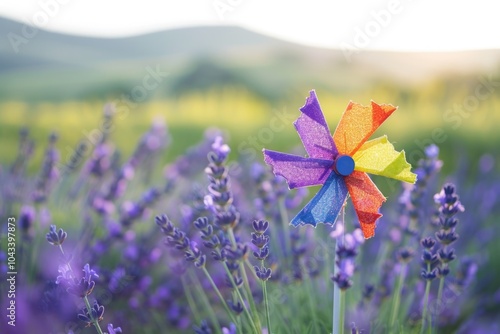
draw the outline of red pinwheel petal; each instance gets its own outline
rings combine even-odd
[[[263,149],[265,163],[273,167],[273,174],[283,176],[287,181],[290,189],[307,186],[319,185],[325,182],[331,172],[331,166],[333,165],[333,161],[301,157],[294,155]]]
[[[300,117],[293,123],[301,139],[305,149],[309,156],[309,157],[313,158],[329,160],[333,160],[338,154],[336,147],[327,124],[324,117],[314,90],[311,90],[304,106],[300,109],[302,113]]]
[[[375,233],[376,224],[376,220],[382,216],[378,211],[386,199],[366,173],[355,171],[350,175],[344,178],[345,182],[359,220],[363,234],[366,239],[373,237]]]
[[[340,120],[333,136],[334,141],[339,153],[351,156],[361,147],[378,128],[397,108],[391,105],[384,104],[380,105],[372,101],[370,106],[363,106],[356,103],[350,102],[343,114]]]

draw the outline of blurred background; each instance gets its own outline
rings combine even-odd
[[[176,143],[162,159],[166,162],[200,139],[206,126],[215,126],[227,131],[232,146],[258,151],[267,143],[281,150],[286,143],[298,145],[294,131],[280,126],[270,139],[258,131],[268,126],[273,115],[287,113],[286,125],[291,124],[310,89],[316,89],[332,130],[349,100],[364,104],[373,101],[398,105],[400,109],[380,131],[387,134],[400,148],[405,147],[413,165],[423,156],[423,146],[433,142],[441,146],[446,170],[450,170],[460,157],[469,156],[475,162],[482,153],[495,151],[499,137],[495,127],[498,122],[500,46],[494,32],[499,30],[486,0],[481,5],[457,4],[446,0],[437,4],[426,1],[367,1],[363,3],[334,5],[322,1],[287,3],[281,0],[271,4],[261,1],[208,1],[202,4],[191,1],[180,3],[149,1],[127,4],[46,0],[17,3],[8,0],[0,5],[0,29],[2,37],[0,47],[0,163],[14,160],[17,137],[20,127],[27,126],[37,140],[45,139],[52,130],[60,134],[59,146],[64,161],[78,142],[99,128],[103,105],[111,101],[124,109],[113,135],[124,154],[131,154],[132,144],[156,117],[165,119]],[[37,166],[40,162],[41,152],[31,163]]]
[[[70,165],[82,143],[87,151],[78,163],[80,168],[102,139],[103,132],[110,135],[122,162],[134,152],[137,143],[153,124],[167,124],[169,149],[156,157],[157,163],[147,182],[163,175],[165,165],[171,164],[190,147],[210,136],[208,129],[220,128],[232,149],[230,157],[248,167],[254,161],[262,162],[262,147],[289,152],[301,145],[292,124],[311,89],[315,89],[332,132],[350,100],[367,105],[371,102],[396,104],[400,108],[376,133],[387,135],[398,151],[404,148],[409,162],[414,166],[425,157],[425,147],[435,144],[444,163],[435,191],[445,181],[457,182],[464,206],[471,209],[462,220],[470,238],[462,250],[480,258],[479,283],[471,292],[484,306],[489,321],[498,310],[500,290],[494,278],[499,276],[498,245],[492,238],[499,233],[497,222],[499,199],[500,133],[496,128],[500,122],[500,25],[495,4],[482,0],[472,2],[388,0],[346,2],[314,1],[268,1],[252,0],[164,1],[144,0],[139,2],[46,0],[0,2],[0,172],[7,178],[23,148],[18,135],[26,127],[35,145],[32,158],[25,161],[27,177],[39,175],[49,137],[54,131],[58,136],[56,146],[60,153],[59,169]],[[50,204],[55,223],[68,226],[64,194]],[[385,195],[395,203],[400,187],[376,178],[376,183]],[[103,113],[112,109],[116,115],[109,123]],[[21,201],[13,206],[17,217]],[[199,172],[206,166],[206,161],[200,161]],[[53,266],[50,276],[58,270]]]

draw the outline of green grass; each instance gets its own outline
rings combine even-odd
[[[201,139],[205,130],[211,127],[222,129],[227,134],[234,153],[260,154],[261,148],[266,147],[278,150],[286,150],[300,146],[300,141],[291,124],[299,115],[298,108],[303,105],[307,90],[279,102],[270,102],[239,88],[223,88],[189,94],[173,99],[153,100],[121,112],[115,119],[111,136],[120,151],[127,157],[133,150],[138,140],[155,119],[163,119],[169,128],[173,141],[167,153],[160,158],[164,163],[170,161]],[[374,136],[387,134],[397,149],[405,148],[409,161],[414,165],[422,155],[422,148],[432,142],[440,146],[445,166],[445,172],[453,170],[455,165],[464,154],[476,161],[485,152],[499,152],[497,144],[500,135],[493,127],[500,122],[500,95],[493,95],[464,117],[450,114],[448,110],[456,103],[461,104],[467,94],[466,90],[458,90],[452,94],[442,94],[442,87],[436,84],[429,84],[404,93],[386,86],[376,87],[369,91],[340,94],[326,90],[317,90],[318,97],[332,132],[347,103],[351,100],[367,105],[371,99],[379,103],[389,103],[399,106],[399,110],[380,128]],[[48,135],[55,130],[59,135],[58,147],[63,161],[69,157],[73,148],[90,133],[101,131],[102,124],[101,115],[106,99],[85,101],[47,102],[27,103],[16,101],[0,101],[0,164],[9,164],[14,160],[17,150],[18,132],[23,127],[28,127],[37,147],[36,153],[29,167],[29,172],[35,172],[41,162]],[[272,123],[277,112],[287,116]]]

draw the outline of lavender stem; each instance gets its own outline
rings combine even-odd
[[[427,319],[427,315],[428,303],[430,291],[431,282],[430,280],[426,280],[426,286],[425,290],[424,301],[422,317],[422,324],[420,334],[424,334],[425,323]],[[428,264],[427,266],[427,270],[429,273],[430,269],[430,264]],[[430,330],[430,324],[431,323],[427,324],[427,325]]]
[[[251,291],[248,278],[247,276],[245,267],[241,263],[239,264],[244,284],[244,292],[250,305],[250,308],[254,317],[252,322],[257,329],[260,329],[261,327],[254,300]],[[229,227],[228,232],[229,238],[233,247],[236,249],[236,240],[234,235],[233,228]],[[233,275],[230,275],[231,280]],[[259,330],[256,331],[259,332]]]
[[[99,334],[103,334],[103,332],[101,328],[100,327],[98,320],[92,317],[92,321],[94,326]],[[88,300],[88,297],[86,296],[83,297],[87,310],[88,314],[92,316],[92,309]]]
[[[239,290],[239,289],[234,281],[233,277],[226,263],[223,263],[226,273],[236,293],[238,298],[241,303],[253,329],[254,329],[257,334],[259,334],[259,330],[254,321],[253,318],[249,312],[248,308],[245,303],[243,298]]]
[[[394,297],[392,305],[390,327],[391,331],[395,331],[394,325],[395,327],[396,321],[399,309],[401,293],[405,278],[406,268],[406,264],[404,263],[405,264],[401,264],[400,272],[398,278],[397,284],[394,293]]]
[[[205,267],[203,267],[203,271],[205,274],[211,285],[221,301],[226,311],[231,318],[231,319],[234,323],[236,320],[234,317],[222,295],[216,285],[211,276]]]

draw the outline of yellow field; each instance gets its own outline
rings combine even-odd
[[[228,132],[232,146],[236,147],[252,136],[258,139],[257,143],[278,148],[295,146],[300,144],[291,123],[299,114],[298,108],[302,106],[307,95],[307,89],[285,101],[272,103],[255,96],[243,89],[229,88],[202,93],[193,93],[174,99],[155,100],[136,105],[117,100],[117,114],[115,118],[112,138],[125,155],[131,153],[137,140],[155,119],[164,119],[172,133],[173,143],[169,156],[173,157],[200,139],[205,128],[216,127]],[[426,144],[432,141],[439,145],[454,146],[450,139],[460,138],[483,151],[495,148],[494,144],[500,137],[494,126],[500,123],[500,94],[493,92],[483,100],[477,99],[477,105],[472,105],[474,88],[451,91],[441,84],[429,84],[405,93],[382,86],[375,87],[370,91],[354,94],[349,96],[318,89],[317,94],[332,132],[349,99],[367,105],[371,99],[379,103],[390,103],[399,106],[399,110],[383,125],[378,134],[386,133],[392,141],[416,146],[420,143]],[[27,125],[40,148],[45,146],[46,138],[51,131],[56,131],[60,136],[59,147],[61,151],[68,150],[93,131],[100,128],[103,107],[107,100],[26,103],[18,101],[0,101],[0,163],[9,163],[15,158],[17,146],[17,131]],[[273,126],[272,118],[281,115],[279,125]],[[34,160],[38,162],[43,152],[39,148]],[[272,127],[272,139],[263,129]],[[270,139],[276,143],[268,145]]]

